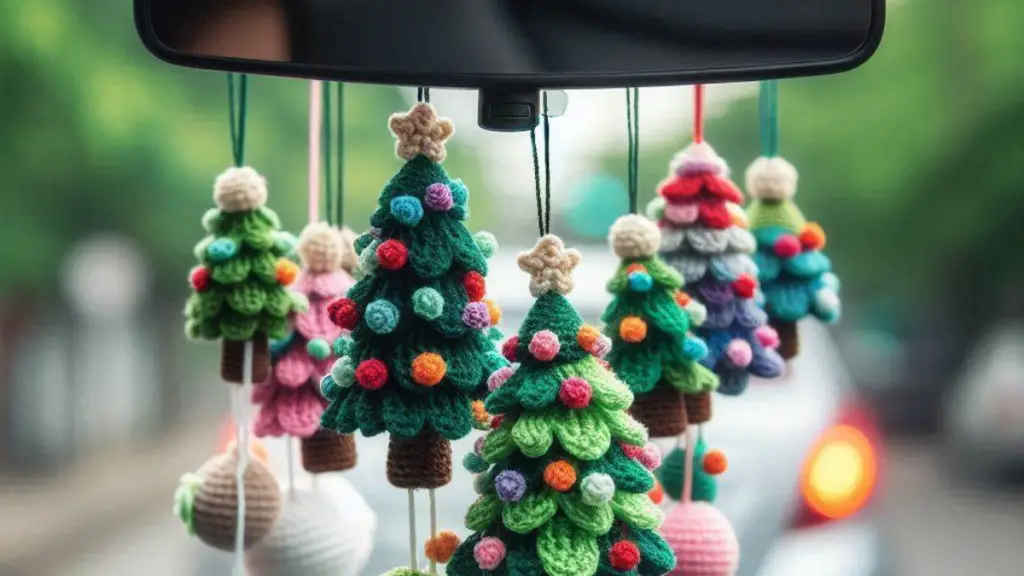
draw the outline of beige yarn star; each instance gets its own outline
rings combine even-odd
[[[578,250],[565,248],[561,239],[555,235],[549,234],[539,239],[532,251],[521,253],[517,259],[520,269],[530,274],[531,278],[529,288],[532,295],[538,297],[552,290],[564,295],[572,291],[574,284],[572,273],[575,267],[581,262],[582,256]]]
[[[389,119],[389,129],[397,139],[395,150],[397,155],[404,160],[411,160],[421,153],[434,162],[442,162],[446,157],[445,141],[449,139],[454,133],[454,124],[450,119],[438,116],[436,111],[432,105],[422,102],[415,105],[409,112],[393,114]]]

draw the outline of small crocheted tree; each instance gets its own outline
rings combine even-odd
[[[756,261],[765,301],[765,309],[781,340],[780,352],[785,360],[794,357],[799,349],[796,322],[811,314],[826,323],[837,322],[841,314],[840,285],[827,256],[822,252],[826,241],[825,233],[819,225],[807,222],[792,198],[796,195],[798,174],[794,166],[781,157],[760,157],[746,171],[746,187],[753,200],[748,208],[750,226],[757,243]]]
[[[227,382],[242,383],[245,342],[253,342],[252,382],[262,382],[269,376],[270,362],[268,338],[283,338],[288,334],[288,316],[306,309],[307,304],[302,296],[287,289],[299,273],[298,266],[287,257],[293,251],[292,236],[280,231],[281,225],[277,214],[266,206],[267,188],[264,178],[250,167],[229,168],[216,179],[213,196],[217,207],[208,211],[201,222],[208,235],[195,248],[194,253],[200,264],[191,271],[189,279],[193,292],[185,305],[186,333],[191,339],[222,340],[221,376]]]
[[[462,222],[467,215],[468,188],[459,180],[452,180],[439,163],[445,158],[444,142],[454,131],[450,119],[438,118],[430,104],[419,103],[407,114],[393,115],[388,125],[398,138],[396,152],[407,162],[381,192],[369,231],[355,241],[362,277],[345,297],[332,302],[329,308],[333,322],[352,334],[339,348],[339,357],[320,385],[330,403],[321,419],[322,427],[346,434],[359,431],[366,436],[390,433],[387,469],[390,484],[404,489],[435,488],[448,484],[451,474],[451,449],[449,441],[467,436],[476,420],[487,421],[480,404],[475,411],[470,401],[485,395],[487,375],[506,363],[489,337],[491,327],[500,320],[500,309],[485,297],[486,260],[497,247],[492,234],[471,235]]]
[[[717,477],[727,470],[727,459],[720,450],[709,450],[703,438],[698,438],[693,455],[694,463],[692,474],[691,500],[713,503],[717,495]],[[691,455],[688,450],[676,447],[664,459],[656,474],[666,495],[672,500],[679,501],[683,499],[686,458]]]
[[[571,272],[581,259],[578,251],[565,249],[557,236],[543,236],[533,251],[519,256],[519,266],[531,274],[531,291],[537,298],[516,336],[509,339],[502,349],[513,364],[490,375],[487,408],[496,417],[497,427],[479,440],[463,464],[478,475],[475,485],[481,497],[467,510],[466,525],[474,533],[459,546],[445,570],[449,576],[509,575],[591,576],[598,573],[655,576],[668,572],[674,565],[674,555],[656,531],[663,516],[646,494],[655,485],[650,470],[661,461],[656,449],[647,443],[646,429],[625,413],[632,401],[632,394],[599,357],[610,344],[594,327],[586,326],[565,296],[573,287]]]
[[[618,376],[627,383],[636,397],[632,407],[632,415],[645,425],[653,437],[676,437],[685,431],[688,423],[700,423],[710,418],[710,395],[718,384],[716,376],[698,362],[708,353],[707,346],[702,340],[689,334],[692,312],[699,317],[701,310],[681,292],[684,279],[656,256],[662,235],[654,223],[639,215],[627,215],[618,219],[611,228],[609,242],[614,252],[623,261],[606,289],[615,296],[602,316],[606,331],[613,341],[608,360]]]
[[[754,237],[746,229],[739,203],[744,202],[740,191],[729,178],[728,166],[705,141],[690,144],[673,159],[670,175],[658,186],[658,196],[648,207],[649,216],[658,221],[662,231],[661,252],[667,263],[682,272],[690,296],[701,302],[707,310],[707,319],[695,330],[708,344],[709,352],[702,362],[713,369],[720,378],[719,393],[737,396],[746,389],[750,375],[766,378],[778,377],[784,369],[784,361],[774,349],[779,341],[758,301],[758,269],[752,256],[756,247]]]

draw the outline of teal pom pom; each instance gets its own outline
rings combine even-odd
[[[434,320],[441,316],[445,302],[443,296],[436,290],[432,288],[420,288],[413,293],[412,300],[414,313],[418,316],[427,320]]]
[[[323,361],[331,355],[331,348],[327,341],[321,338],[315,338],[308,341],[306,345],[307,353],[318,361]]]
[[[320,392],[323,397],[328,400],[333,400],[337,395],[340,389],[337,385],[332,376],[329,374],[323,377],[320,382]]]
[[[352,345],[352,341],[349,337],[341,336],[334,341],[332,348],[335,355],[340,357],[348,355]]]
[[[397,326],[399,318],[399,311],[392,303],[386,300],[377,300],[368,305],[365,312],[365,320],[369,328],[374,332],[378,334],[388,334],[394,331]]]
[[[226,261],[234,257],[239,252],[239,246],[234,240],[227,238],[218,238],[209,244],[206,249],[207,256],[211,261],[218,262]]]
[[[449,187],[451,191],[453,201],[458,206],[463,206],[468,202],[469,194],[468,188],[464,184],[461,179],[456,179],[450,183]]]
[[[350,388],[355,382],[355,369],[351,357],[343,357],[335,361],[328,376],[332,379],[333,383],[340,388]]]
[[[495,236],[492,233],[484,231],[479,231],[472,237],[485,259],[489,259],[494,255],[498,248],[498,243]]]
[[[692,360],[697,361],[704,359],[709,353],[709,349],[705,341],[699,338],[691,337],[687,337],[683,346],[683,353]]]
[[[424,210],[422,204],[418,198],[411,196],[399,196],[392,199],[390,203],[390,209],[392,214],[397,221],[405,226],[414,227],[420,222],[424,215]]]
[[[478,474],[484,472],[489,468],[489,464],[480,456],[472,452],[466,454],[463,460],[463,465],[466,470],[472,473]]]
[[[629,287],[631,291],[638,292],[649,292],[653,286],[653,279],[651,275],[645,272],[631,272],[628,276]]]

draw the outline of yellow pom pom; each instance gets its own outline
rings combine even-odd
[[[489,299],[484,299],[483,302],[487,307],[490,319],[490,324],[493,326],[497,325],[500,321],[502,317],[502,310],[493,300]]]
[[[449,531],[442,531],[432,538],[428,539],[425,544],[424,551],[427,558],[432,561],[437,563],[444,564],[448,562],[461,542],[460,538],[453,532]]]
[[[282,258],[277,261],[275,270],[276,274],[276,279],[278,283],[284,286],[288,286],[292,284],[298,276],[299,270],[299,266],[293,262],[284,258]]]
[[[619,335],[625,341],[631,343],[637,343],[641,342],[646,338],[647,330],[647,324],[641,318],[634,316],[628,316],[621,321],[619,328]]]
[[[412,378],[418,384],[425,386],[434,386],[441,382],[446,373],[446,364],[443,358],[439,354],[429,352],[418,355],[414,360],[412,366]]]

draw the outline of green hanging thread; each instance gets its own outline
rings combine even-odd
[[[627,133],[628,141],[628,180],[629,210],[631,214],[637,213],[638,205],[638,194],[639,130],[639,114],[638,110],[639,92],[637,87],[626,88]]]
[[[231,73],[227,74],[230,126],[230,131],[233,159],[236,167],[244,166],[245,146],[245,134],[248,103],[248,77],[244,74],[238,75]]]
[[[779,147],[778,85],[778,80],[762,81],[760,85],[759,104],[760,134],[762,149],[762,157],[774,157],[778,155]]]
[[[542,109],[545,179],[545,190],[542,198],[539,156],[536,133],[536,126],[531,128],[530,135],[534,169],[535,183],[535,192],[539,232],[540,236],[550,233],[551,201],[550,141],[550,128],[548,112],[548,101],[547,94],[545,91],[542,95]]]
[[[344,219],[344,111],[344,83],[323,82],[322,87],[322,144],[321,148],[324,177],[324,193],[327,223],[338,227],[342,226]],[[336,98],[332,91],[332,87],[336,87]],[[336,154],[333,150],[337,147]]]

